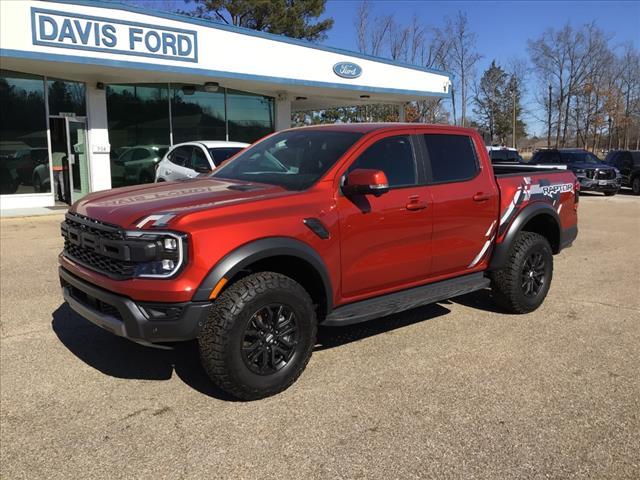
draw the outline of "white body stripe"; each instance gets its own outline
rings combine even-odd
[[[513,210],[522,193],[522,189],[518,188],[515,193],[513,198],[512,201],[500,220],[500,225],[502,225],[507,219]]]
[[[485,235],[485,237],[489,237],[490,233],[491,234],[496,223],[496,220],[494,220],[487,231]]]
[[[468,266],[467,268],[471,268],[475,266],[484,256],[492,242],[494,237],[491,237],[491,238],[487,240],[481,250],[478,254]]]

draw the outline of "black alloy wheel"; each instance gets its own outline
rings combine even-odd
[[[251,317],[244,332],[242,340],[242,357],[247,367],[253,372],[259,375],[270,375],[284,368],[291,360],[295,353],[299,334],[295,313],[288,305],[274,303],[261,308]]]
[[[532,298],[537,296],[540,292],[545,282],[545,262],[543,254],[533,251],[526,259],[523,265],[522,276],[522,289],[525,296]]]
[[[503,268],[490,272],[491,286],[495,301],[508,311],[514,313],[526,313],[534,311],[542,304],[549,290],[551,284],[553,271],[553,252],[547,239],[539,234],[533,232],[523,231],[518,233],[510,248],[506,262]]]
[[[285,390],[295,382],[307,365],[316,342],[317,326],[315,306],[307,291],[297,282],[291,278],[276,272],[263,271],[250,274],[232,283],[213,302],[207,319],[199,332],[198,341],[202,365],[209,376],[218,387],[239,399],[254,400],[270,396]]]

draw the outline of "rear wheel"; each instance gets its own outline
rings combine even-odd
[[[552,251],[548,241],[541,235],[530,232],[520,232],[514,242],[509,253],[508,262],[504,268],[492,273],[492,288],[496,301],[507,310],[514,313],[527,313],[535,310],[542,304],[548,292],[552,278],[553,266],[553,260]]]
[[[640,195],[640,176],[633,177],[631,185],[632,191],[635,195]]]
[[[285,390],[299,377],[309,361],[315,342],[317,329],[315,311],[310,297],[303,287],[289,277],[274,272],[260,272],[243,278],[225,290],[215,302],[198,338],[201,361],[206,371],[215,384],[227,392],[240,399],[251,400],[267,397]]]

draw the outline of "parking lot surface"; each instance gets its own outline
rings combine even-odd
[[[185,344],[170,352],[152,349],[117,338],[75,315],[61,301],[55,261],[62,244],[58,229],[62,215],[1,220],[0,458],[1,478],[346,478],[617,478],[640,479],[640,198],[622,194],[609,198],[598,195],[582,195],[580,206],[580,234],[574,246],[555,257],[554,277],[549,297],[538,311],[520,317],[504,314],[494,307],[487,292],[480,292],[358,326],[320,330],[318,345],[307,369],[294,387],[270,399],[247,403],[233,401],[212,386],[199,364],[195,344]]]

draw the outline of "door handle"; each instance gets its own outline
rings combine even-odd
[[[412,211],[421,210],[427,208],[427,202],[423,201],[422,202],[418,196],[411,196],[410,198],[409,196],[409,201],[406,205],[406,209]]]
[[[489,200],[491,197],[491,195],[489,194],[478,192],[480,193],[477,193],[472,197],[474,201],[479,202],[483,202]]]

